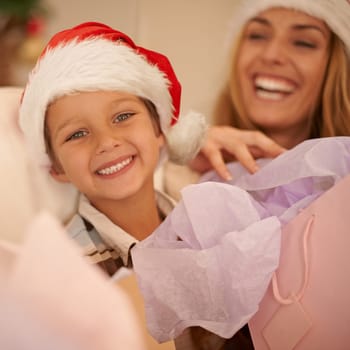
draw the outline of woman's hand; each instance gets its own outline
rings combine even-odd
[[[240,162],[250,173],[254,173],[259,169],[255,159],[260,158],[274,158],[286,150],[260,131],[242,130],[228,126],[213,126],[209,128],[204,144],[196,158],[190,163],[190,167],[198,172],[203,173],[213,168],[223,179],[228,180],[232,179],[232,176],[226,167],[225,162],[236,160]]]

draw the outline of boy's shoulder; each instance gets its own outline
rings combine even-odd
[[[67,233],[78,245],[83,251],[83,255],[90,255],[97,250],[97,244],[100,243],[98,239],[99,236],[97,232],[94,227],[85,220],[83,218],[80,214],[75,214],[66,226]],[[103,243],[101,239],[100,242]]]
[[[119,254],[104,242],[101,236],[94,227],[79,214],[75,214],[66,226],[68,234],[78,245],[82,252],[83,256],[87,257],[90,263],[100,265],[107,274],[111,275],[116,272],[119,268],[123,266],[123,262]]]
[[[89,228],[85,221],[81,215],[77,213],[71,219],[66,225],[66,229],[68,233],[71,238],[76,239],[81,236],[82,237],[85,232],[89,230]]]

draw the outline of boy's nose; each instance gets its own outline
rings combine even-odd
[[[96,150],[96,154],[99,154],[111,151],[112,150],[120,145],[120,139],[114,135],[106,133],[101,133],[98,137],[97,141]]]

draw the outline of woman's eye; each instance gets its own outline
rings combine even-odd
[[[316,45],[313,43],[308,41],[302,40],[298,40],[294,42],[294,45],[301,47],[314,49],[315,47],[316,49]]]
[[[257,33],[252,32],[251,34],[250,32],[247,36],[248,39],[251,40],[255,41],[256,40],[261,40],[266,39],[267,36],[261,33]]]
[[[81,131],[78,131],[70,135],[66,140],[67,141],[69,141],[83,137],[87,135],[87,131],[79,130]]]
[[[133,115],[134,115],[134,113],[128,112],[129,113],[125,113],[117,114],[119,115],[115,116],[114,121],[117,123],[124,121],[128,119]]]

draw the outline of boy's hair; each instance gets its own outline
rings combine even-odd
[[[167,141],[161,151],[161,161],[168,158],[179,163],[184,163],[193,158],[199,149],[206,130],[206,120],[201,114],[192,112],[180,117],[180,108],[181,86],[169,61],[164,55],[136,45],[127,35],[101,23],[93,22],[88,22],[60,32],[53,36],[47,45],[31,73],[23,95],[19,113],[19,120],[20,126],[28,143],[28,148],[39,165],[47,169],[51,167],[51,162],[44,138],[45,124],[45,117],[48,105],[58,98],[68,94],[92,91],[117,91],[129,93],[150,102],[154,105],[159,117],[161,131]],[[51,187],[56,187],[57,194],[66,191],[62,188],[69,185],[54,182],[48,177]],[[66,207],[67,199],[65,194],[64,199],[61,206]]]

